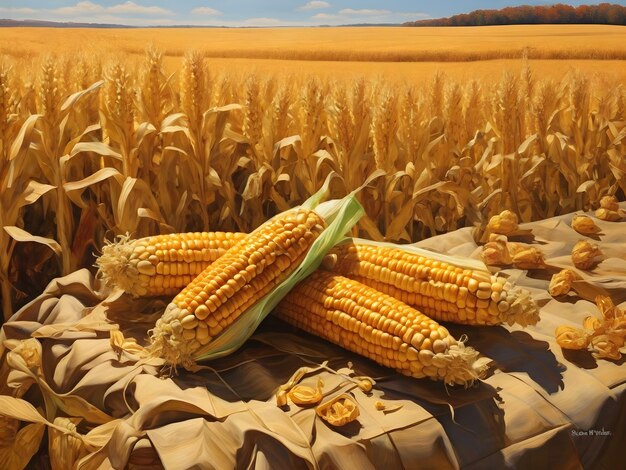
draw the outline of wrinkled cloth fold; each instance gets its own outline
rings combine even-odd
[[[602,230],[597,241],[606,258],[591,272],[577,270],[583,279],[577,282],[577,292],[555,300],[546,293],[550,276],[540,271],[503,270],[517,285],[528,288],[541,308],[541,321],[533,327],[476,327],[446,325],[454,336],[468,335],[468,344],[493,361],[489,377],[467,389],[446,387],[439,383],[408,378],[322,340],[294,329],[270,317],[236,354],[203,364],[195,374],[180,370],[174,376],[164,376],[159,361],[143,361],[132,354],[113,350],[109,331],[119,329],[127,337],[147,345],[147,333],[164,307],[163,299],[135,300],[119,294],[105,295],[89,271],[82,270],[51,282],[42,294],[15,314],[2,328],[0,340],[35,338],[42,344],[42,375],[56,395],[79,397],[116,420],[106,444],[81,460],[82,468],[123,468],[136,452],[153,452],[166,468],[348,468],[523,468],[540,463],[558,468],[616,468],[621,443],[626,442],[626,361],[597,361],[587,352],[564,351],[555,343],[554,330],[559,324],[580,327],[585,316],[598,314],[593,297],[608,292],[621,308],[626,308],[626,223],[596,221]],[[277,407],[274,394],[301,366],[317,367],[326,360],[328,365],[305,377],[300,383],[314,387],[321,378],[326,399],[341,393],[351,393],[361,410],[358,420],[336,430],[317,417],[313,408]],[[534,242],[545,254],[549,266],[573,268],[569,254],[574,244],[584,237],[569,227],[573,213],[520,227],[532,231]],[[416,243],[420,247],[450,254],[480,258],[480,249],[472,238],[472,229],[463,229]],[[362,392],[348,374],[372,376],[377,381],[371,393]],[[378,411],[375,402],[382,401],[387,409]]]

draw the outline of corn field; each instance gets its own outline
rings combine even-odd
[[[494,86],[486,87],[475,81],[456,83],[439,72],[421,86],[386,85],[382,80],[332,81],[315,79],[289,80],[266,76],[212,73],[210,61],[197,51],[186,52],[175,75],[166,75],[161,52],[149,49],[141,66],[128,68],[112,59],[47,57],[37,61],[0,59],[0,279],[4,319],[55,277],[94,264],[94,254],[105,240],[127,232],[137,237],[160,233],[215,230],[249,232],[273,215],[306,200],[331,175],[332,197],[341,197],[363,185],[358,197],[366,211],[354,233],[375,240],[409,242],[468,226],[484,226],[491,215],[510,208],[524,223],[578,210],[590,210],[603,195],[615,195],[622,201],[626,193],[626,90],[622,84],[572,72],[559,81],[535,79],[528,63],[520,76],[505,71]]]

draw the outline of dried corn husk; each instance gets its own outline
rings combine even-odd
[[[561,348],[566,349],[579,350],[586,349],[589,343],[589,335],[583,330],[567,326],[558,326],[555,332],[557,342]]]
[[[596,210],[595,215],[601,220],[613,222],[620,221],[623,217],[621,212],[608,209],[604,208],[600,208]]]
[[[147,349],[138,344],[134,338],[126,339],[120,330],[110,330],[110,344],[112,348],[118,356],[119,360],[124,352],[141,357],[148,357],[149,355]]]
[[[279,390],[276,394],[276,403],[278,407],[282,407],[287,405],[288,403],[288,391],[284,390]]]
[[[19,426],[19,420],[9,417],[0,415],[0,448],[10,446],[14,443],[17,433]]]
[[[296,385],[289,391],[288,395],[293,403],[299,406],[308,406],[315,405],[321,401],[323,397],[321,380],[319,380],[316,388],[304,385]]]
[[[597,359],[608,359],[617,360],[621,359],[622,355],[620,351],[624,344],[624,338],[615,334],[604,334],[602,335],[594,336],[591,340],[590,346],[591,346],[593,357]]]
[[[572,220],[571,225],[574,230],[579,233],[583,235],[592,235],[600,232],[600,228],[596,225],[592,218],[591,218],[586,215],[575,215]]]
[[[342,394],[320,405],[316,409],[316,413],[324,420],[331,425],[339,427],[354,421],[360,414],[359,409],[357,404],[351,396],[347,394]]]
[[[602,197],[600,201],[600,208],[606,209],[610,211],[618,211],[620,210],[619,203],[616,197],[614,196],[608,195],[603,197]]]
[[[518,250],[514,250],[515,252],[512,256],[512,262],[513,266],[519,269],[541,269],[545,267],[545,256],[538,248],[530,246],[532,247],[524,247]],[[512,246],[512,243],[508,244]]]
[[[510,265],[512,261],[512,258],[507,245],[507,237],[502,235],[490,234],[488,242],[483,247],[481,255],[484,262],[490,266],[503,266]]]
[[[583,322],[584,331],[567,326],[561,326],[556,330],[557,342],[563,349],[587,349],[591,351],[594,358],[617,360],[621,359],[626,338],[626,312],[615,306],[610,297],[604,296],[597,296],[595,301],[602,317],[590,316],[586,317]]]
[[[601,320],[594,316],[587,316],[583,321],[583,329],[591,331],[596,332],[600,331],[603,327],[603,324]]]
[[[7,356],[7,361],[10,365],[16,361],[23,363],[30,371],[37,371],[41,366],[41,345],[38,340],[30,337],[29,339],[17,341],[7,341],[8,346],[11,350]]]
[[[549,287],[549,293],[554,297],[560,296],[569,293],[572,287],[572,283],[576,280],[581,280],[580,276],[572,270],[568,269],[563,269],[558,273],[554,274],[551,279]]]
[[[492,233],[507,235],[518,230],[518,219],[517,215],[509,210],[503,210],[500,214],[492,216],[487,226],[488,231]]]
[[[0,458],[1,468],[10,470],[27,468],[26,467],[31,459],[39,449],[45,428],[45,425],[40,423],[33,423],[25,426],[17,431],[12,442],[6,446],[0,446]],[[0,420],[0,425],[5,424]],[[14,427],[14,424],[9,425]]]
[[[158,454],[148,439],[140,439],[135,445],[129,458],[127,465],[126,470],[156,470],[164,468]]]
[[[615,196],[608,196],[608,195],[601,198],[600,203],[600,207],[596,210],[595,214],[599,219],[607,221],[619,221],[624,217],[624,212],[620,209],[618,201]]]
[[[368,393],[372,390],[374,383],[375,385],[375,381],[369,377],[361,376],[363,377],[355,377],[356,381],[357,379],[357,384],[360,390],[361,390],[365,393]]]
[[[84,444],[77,431],[76,425],[80,423],[81,418],[72,418],[58,417],[54,419],[54,424],[67,430],[65,433],[57,428],[50,427],[48,431],[49,453],[51,466],[52,470],[64,470],[68,468],[73,468],[78,461],[88,453]]]
[[[588,270],[593,268],[598,263],[602,253],[597,244],[595,244],[585,240],[580,240],[573,248],[571,255],[573,264],[578,268],[584,270]]]

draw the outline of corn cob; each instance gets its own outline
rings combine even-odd
[[[494,325],[504,323],[512,324],[517,323],[523,326],[536,323],[538,319],[538,308],[532,300],[528,291],[515,288],[503,279],[492,275],[489,272],[459,267],[447,262],[436,260],[437,254],[433,252],[432,257],[422,256],[397,248],[355,243],[344,243],[334,248],[324,265],[333,272],[351,278],[385,293],[421,310],[434,320],[473,325]]]
[[[175,295],[188,284],[209,265],[220,257],[232,246],[246,237],[243,233],[209,232],[159,235],[133,240],[126,236],[121,236],[115,241],[104,246],[102,252],[96,263],[99,268],[99,276],[110,288],[120,288],[136,297],[147,296]]]
[[[279,304],[275,312],[279,318],[295,326],[406,375],[418,378],[428,377],[434,380],[443,380],[448,384],[468,384],[479,377],[482,367],[475,364],[478,354],[475,350],[454,339],[444,327],[415,309],[392,297],[351,279],[318,270],[294,288]]]
[[[322,218],[313,211],[302,209],[282,214],[267,222],[254,232],[233,246],[221,257],[209,266],[178,294],[167,307],[164,314],[151,332],[152,354],[163,358],[173,366],[180,364],[187,368],[193,365],[193,355],[231,324],[245,311],[288,277],[300,264],[314,241],[323,231],[325,224]]]

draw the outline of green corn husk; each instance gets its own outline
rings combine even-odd
[[[304,202],[301,207],[314,210],[327,222],[327,227],[323,232],[314,242],[306,256],[300,265],[289,277],[253,306],[245,312],[219,336],[194,354],[193,359],[197,361],[216,359],[231,354],[244,344],[264,319],[293,287],[316,270],[329,250],[344,238],[345,234],[356,224],[365,211],[356,198],[356,191],[340,200],[321,201],[328,195],[330,176],[320,190]]]

